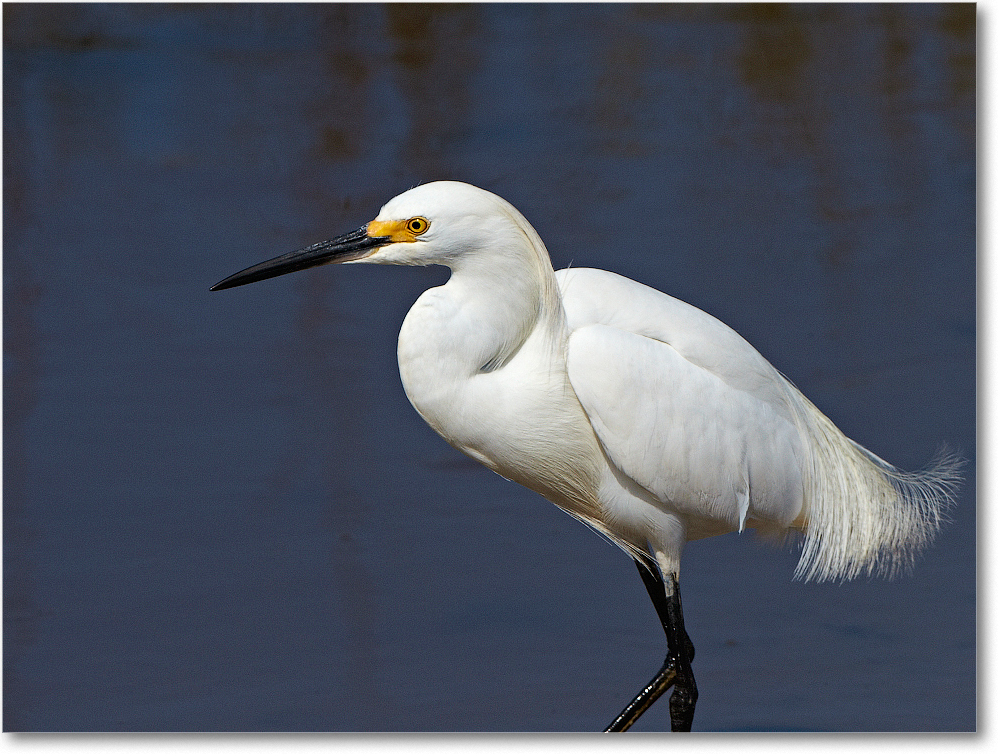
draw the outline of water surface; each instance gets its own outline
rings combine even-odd
[[[507,197],[537,227],[557,266],[598,266],[629,276],[704,308],[737,329],[852,437],[900,467],[918,469],[946,442],[971,460],[954,521],[907,579],[822,586],[791,582],[796,555],[735,534],[689,545],[683,576],[686,623],[697,648],[698,730],[969,730],[975,728],[975,13],[973,5],[718,6],[4,5],[4,729],[9,730],[600,730],[661,664],[664,638],[630,560],[545,501],[464,459],[428,429],[404,399],[394,361],[401,318],[422,290],[446,280],[444,269],[323,268],[217,294],[207,287],[247,265],[360,226],[390,197],[418,183],[443,178],[469,181]],[[641,719],[639,730],[669,728],[664,701]]]

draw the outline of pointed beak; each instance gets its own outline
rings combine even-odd
[[[373,237],[368,235],[368,225],[328,241],[321,242],[297,251],[289,253],[255,265],[228,277],[211,287],[211,291],[217,291],[255,282],[324,264],[349,262],[365,257],[381,246],[391,243],[390,237]]]

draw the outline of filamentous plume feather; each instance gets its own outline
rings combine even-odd
[[[900,470],[850,439],[792,385],[786,384],[797,396],[796,407],[802,433],[808,440],[803,468],[804,509],[807,513],[801,555],[793,577],[806,581],[850,580],[861,575],[874,575],[891,578],[911,569],[917,555],[930,544],[947,518],[961,480],[962,458],[944,447],[925,470],[910,473]]]

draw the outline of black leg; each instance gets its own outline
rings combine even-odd
[[[675,573],[669,574],[670,589],[669,593],[655,566],[636,560],[636,564],[666,634],[668,650],[663,666],[650,682],[604,731],[609,732],[626,731],[672,684],[675,688],[670,700],[671,725],[673,731],[690,731],[698,693],[690,664],[694,657],[694,648],[684,628],[678,580]]]
[[[698,693],[691,665],[694,655],[694,647],[684,627],[679,584],[676,573],[671,573],[668,577],[673,593],[667,599],[669,626],[665,625],[668,643],[668,657],[672,656],[676,665],[676,678],[673,692],[670,699],[670,708],[672,731],[680,731],[687,732],[691,730]]]

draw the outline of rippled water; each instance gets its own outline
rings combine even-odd
[[[630,560],[543,500],[467,461],[424,426],[400,390],[393,347],[400,320],[421,290],[446,279],[444,269],[325,268],[213,295],[208,286],[249,264],[362,225],[392,196],[421,181],[460,178],[499,193],[520,208],[547,242],[554,264],[610,268],[691,302],[733,325],[851,436],[898,466],[919,468],[946,442],[971,460],[954,521],[908,579],[818,586],[790,582],[796,555],[735,535],[690,544],[684,560],[684,601],[700,694],[694,728],[702,730],[973,730],[975,722],[975,11],[973,5],[648,6],[4,5],[4,729],[17,730],[600,730],[660,665],[664,639]],[[648,711],[638,729],[668,729],[666,703]]]

